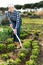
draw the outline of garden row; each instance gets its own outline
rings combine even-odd
[[[21,27],[21,29],[20,34],[21,32],[20,37],[21,39],[25,39],[27,36],[31,36],[32,32],[33,33],[35,37],[37,35],[38,36],[40,32],[40,30],[35,30],[37,29],[33,30],[31,30],[35,28],[36,27],[32,27],[35,25],[31,26],[30,24],[29,26],[25,25]],[[3,27],[3,31],[0,31],[0,41],[4,41],[2,42],[6,41],[7,38],[9,38],[13,37],[12,30],[12,29],[6,26],[5,28],[3,25],[2,29]],[[40,27],[41,26],[37,27],[40,28]]]
[[[32,53],[30,57],[30,60],[28,61],[26,61],[26,65],[38,65],[38,61],[37,63],[40,51],[39,46],[39,45],[38,41],[33,41],[32,46]]]
[[[16,60],[10,59],[10,57],[9,54],[5,53],[4,54],[1,54],[1,57],[4,61],[7,61],[8,65],[19,65],[22,61],[25,60],[25,58],[26,58],[27,54],[29,54],[29,50],[25,50],[25,49],[29,49],[31,47],[31,40],[28,40],[25,42],[25,44],[23,44],[24,48],[26,48],[20,51],[20,53],[17,54],[17,57]],[[14,46],[12,46],[12,48],[11,48],[11,46],[10,46],[10,51],[13,48],[12,52],[14,50]],[[8,45],[10,44],[11,45],[11,43],[10,42],[8,42]],[[2,49],[1,43],[0,45]],[[12,53],[15,54],[15,52]],[[4,47],[3,50],[4,50]],[[7,40],[8,41],[8,40]],[[4,45],[4,44],[3,44]],[[13,45],[13,44],[12,44]],[[11,52],[11,51],[10,52]],[[3,63],[2,64],[3,64]]]
[[[12,29],[11,29],[8,27],[4,28],[3,26],[3,31],[0,31],[0,41],[4,41],[8,38],[14,37],[13,36],[13,34]],[[27,36],[30,35],[30,32],[27,32],[27,30],[21,28],[20,34],[21,32],[20,37],[22,39],[23,39]]]
[[[6,62],[6,63],[2,63],[1,65],[21,65],[21,63],[24,63],[24,65],[37,65],[37,60],[38,60],[39,54],[40,53],[40,49],[39,49],[39,42],[34,40],[33,42],[32,40],[26,40],[25,43],[23,43],[23,45],[25,49],[28,49],[28,50],[25,50],[23,49],[23,50],[21,50],[21,52],[17,54],[18,55],[15,60],[11,59],[8,54],[1,54],[1,58],[4,60],[4,62]],[[26,59],[27,56],[28,56],[28,61]],[[10,51],[14,46],[12,48],[10,47]],[[30,51],[31,51],[31,54],[30,54]],[[29,54],[30,54],[30,57],[29,57]],[[8,45],[9,46],[9,44]],[[30,49],[30,51],[29,50]],[[11,44],[10,44],[11,45]],[[13,45],[13,44],[12,44]],[[13,51],[13,50],[12,50]]]

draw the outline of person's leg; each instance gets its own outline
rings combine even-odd
[[[18,47],[16,48],[20,48],[20,45],[18,40],[16,36],[14,35],[16,34],[13,34],[15,45]],[[20,33],[21,23],[19,27],[17,30],[17,34],[20,39]]]
[[[20,34],[21,22],[20,23],[19,28],[17,30],[17,34],[20,39]],[[15,42],[19,42],[16,36],[14,34],[14,40]],[[15,25],[16,27],[16,24]]]

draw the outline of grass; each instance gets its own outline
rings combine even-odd
[[[26,28],[26,31],[28,28],[28,31],[38,31],[43,32],[43,19],[42,18],[38,19],[40,18],[33,19],[35,18],[32,19],[28,18],[22,18],[22,24],[23,26],[22,27]]]
[[[23,23],[28,23],[39,24],[43,24],[43,19],[42,18],[38,19],[37,18],[35,19],[26,18],[22,18]]]

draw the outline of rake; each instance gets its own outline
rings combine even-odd
[[[20,44],[21,48],[23,48],[23,46],[20,39],[17,34],[15,34]],[[14,31],[13,27],[12,30]]]
[[[20,39],[17,34],[15,34],[20,44],[21,47],[22,48],[17,50],[28,50],[30,49],[25,49],[22,44]],[[13,27],[12,30],[14,31]]]

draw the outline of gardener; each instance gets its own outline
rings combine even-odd
[[[8,7],[8,11],[7,15],[10,23],[10,27],[14,29],[13,33],[15,44],[16,42],[17,47],[20,47],[19,42],[15,35],[16,33],[20,39],[20,29],[22,21],[21,16],[20,16],[18,11],[16,11],[14,5],[12,4],[11,3]]]

